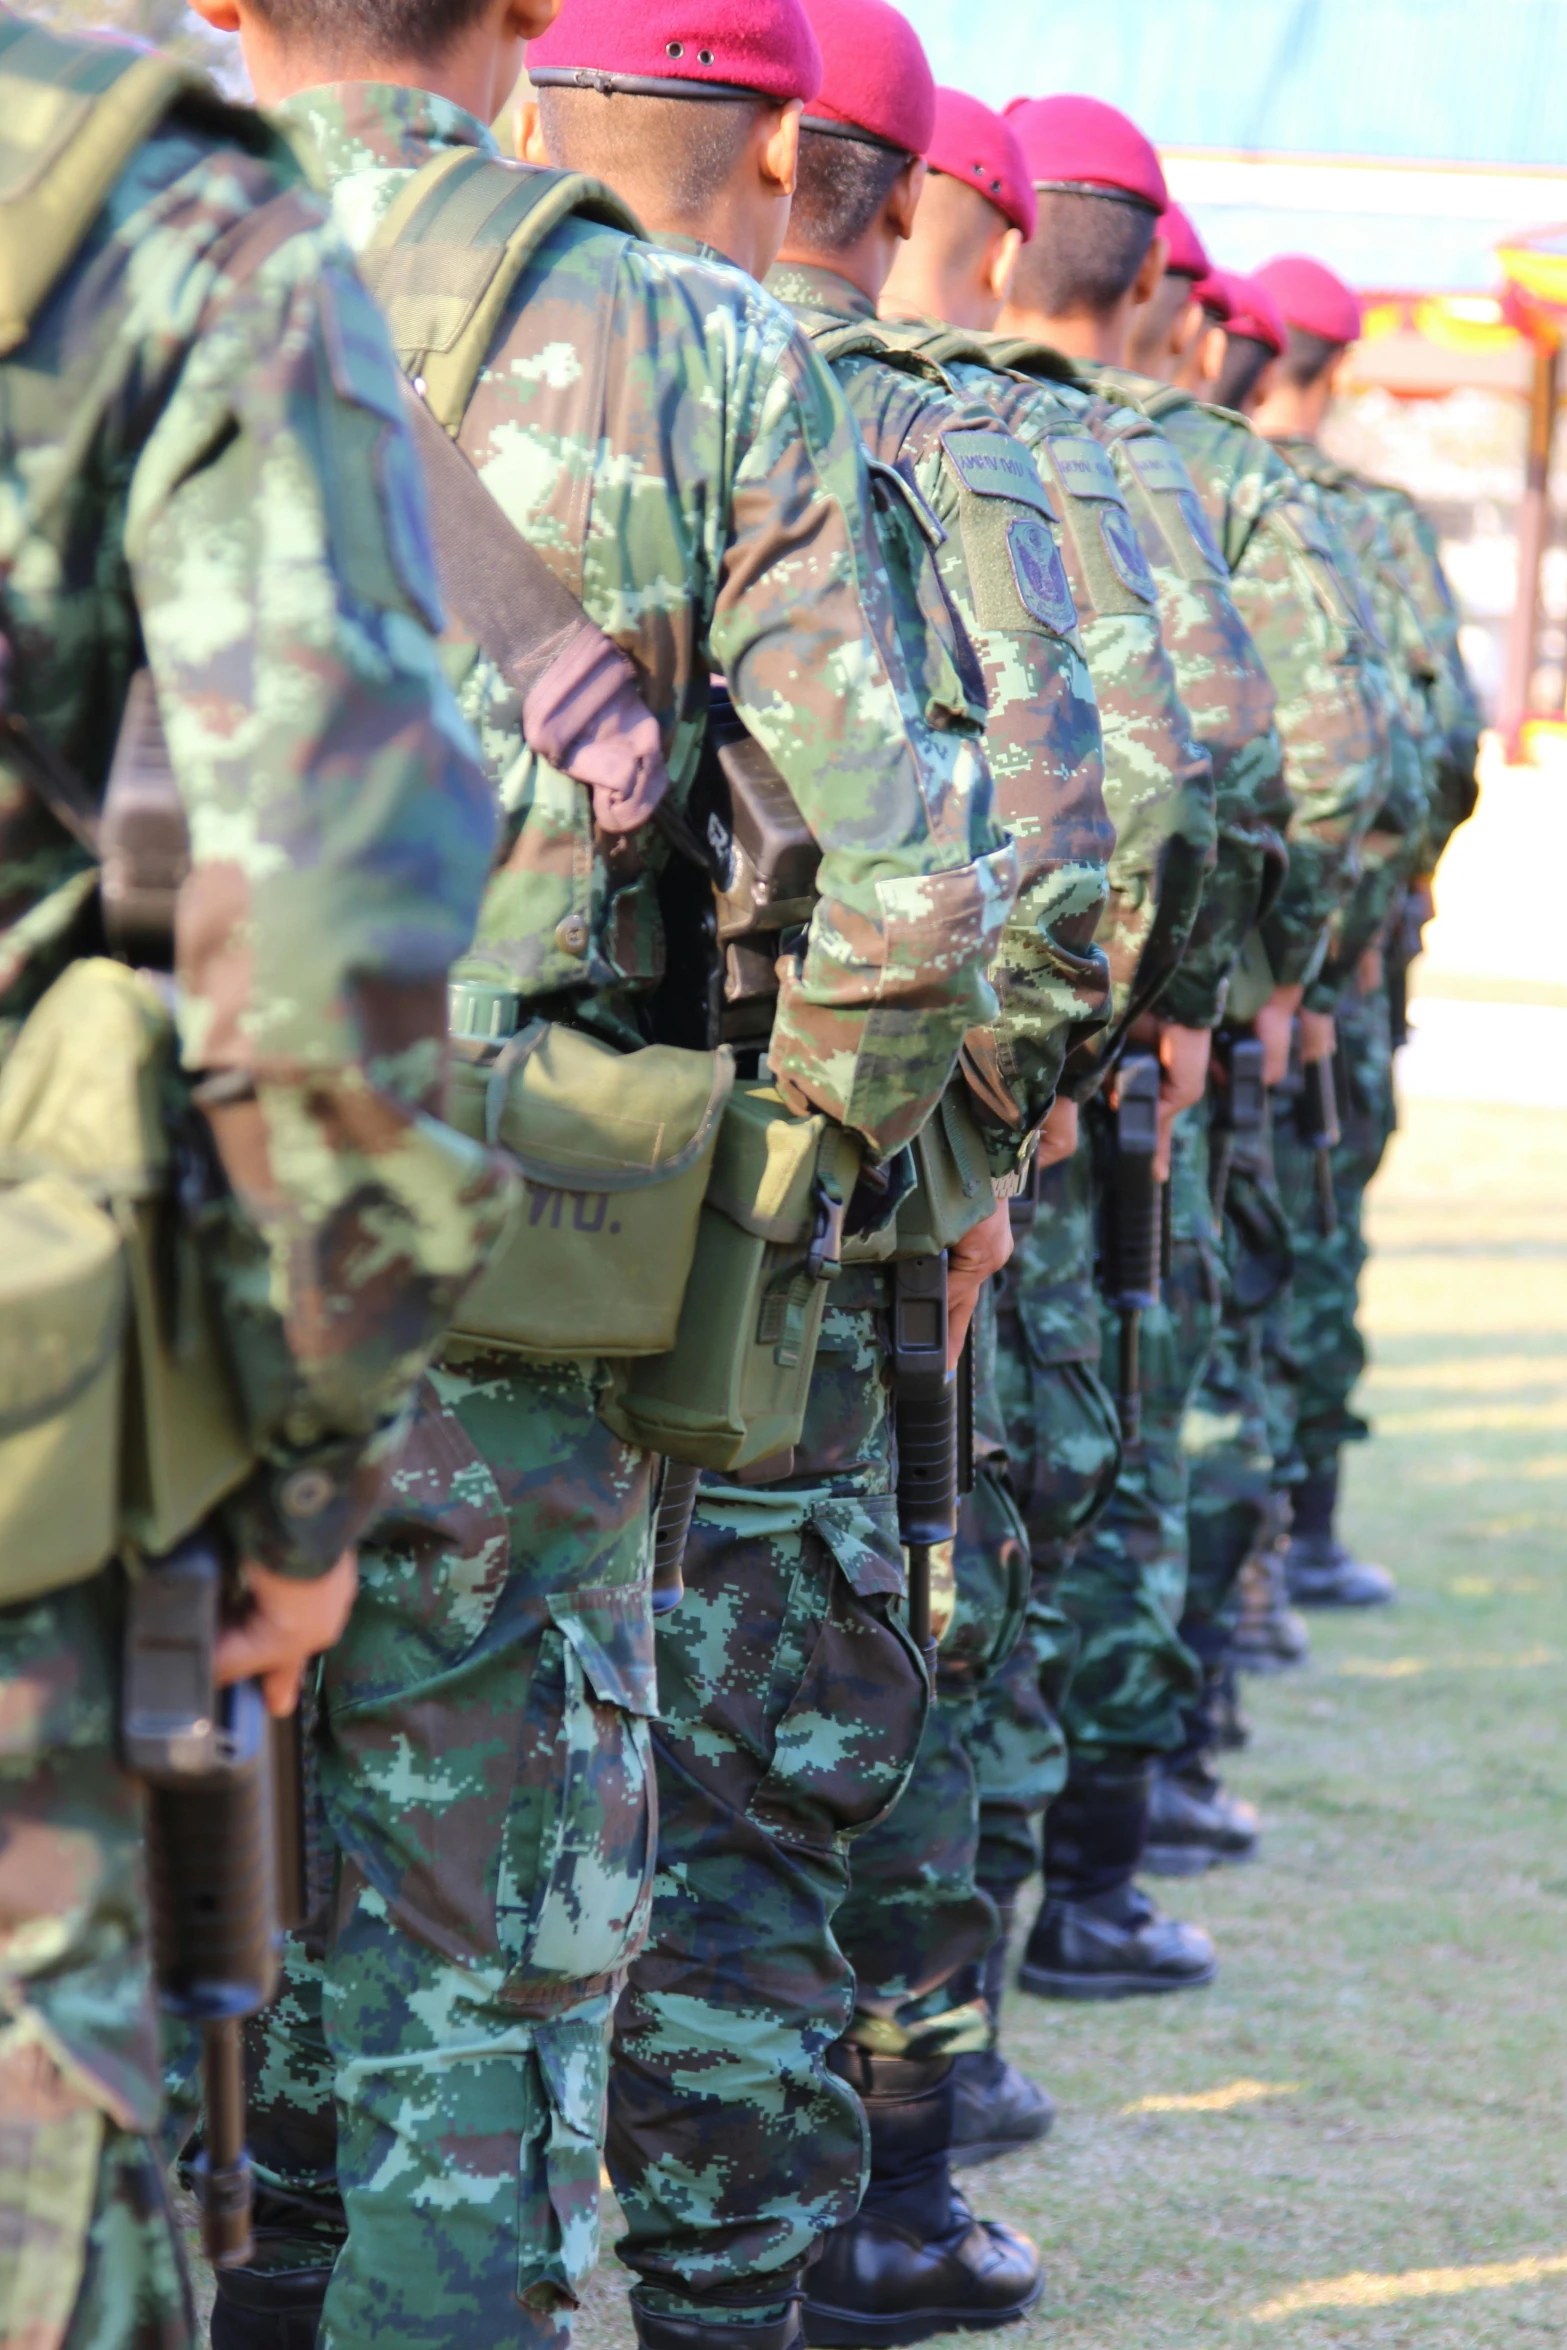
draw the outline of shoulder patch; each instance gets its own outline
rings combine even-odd
[[[1157,588],[1130,516],[1122,505],[1107,505],[1099,516],[1099,528],[1110,563],[1123,584],[1150,605],[1157,600]]]
[[[1064,485],[1071,494],[1079,497],[1112,500],[1119,506],[1124,504],[1123,495],[1109,458],[1095,441],[1083,435],[1052,434],[1047,436],[1047,446]]]
[[[1010,521],[1007,531],[1008,554],[1019,598],[1032,616],[1053,633],[1065,635],[1076,629],[1078,615],[1060,552],[1052,531],[1043,523],[1030,516]]]
[[[1048,492],[1028,449],[1010,434],[978,428],[948,430],[941,435],[942,447],[964,487],[974,494],[1002,498],[1032,506],[1044,515],[1055,515]]]
[[[1153,435],[1137,435],[1124,442],[1126,454],[1146,489],[1155,493],[1165,492],[1179,494],[1189,491],[1190,483],[1180,459],[1166,441]]]

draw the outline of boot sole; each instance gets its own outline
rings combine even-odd
[[[1210,1846],[1147,1846],[1140,1866],[1142,1870],[1163,1877],[1188,1877],[1206,1873],[1211,1867],[1245,1865],[1257,1858],[1257,1847],[1242,1851],[1221,1851]]]
[[[1162,1978],[1141,1974],[1069,1975],[1022,1964],[1016,1978],[1019,1987],[1041,1997],[1088,2001],[1107,2000],[1139,1995],[1161,1995],[1207,1986],[1219,1972],[1217,1958],[1204,1971],[1179,1978]]]
[[[977,2312],[971,2309],[949,2309],[874,2316],[844,2311],[806,2301],[802,2313],[805,2342],[815,2350],[880,2350],[880,2345],[914,2344],[936,2335],[957,2331],[995,2330],[1021,2321],[1036,2305],[1045,2289],[1042,2276],[1027,2300],[1004,2310]]]

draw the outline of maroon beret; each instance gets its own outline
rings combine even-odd
[[[1193,293],[1198,302],[1221,322],[1227,323],[1232,313],[1232,299],[1226,283],[1234,273],[1211,270],[1194,284]]]
[[[1216,270],[1198,291],[1203,299],[1207,285],[1218,285],[1226,303],[1225,327],[1228,335],[1262,342],[1275,356],[1283,354],[1287,344],[1286,323],[1271,292],[1257,277],[1226,270]]]
[[[1027,240],[1033,235],[1037,220],[1037,204],[1021,148],[1007,123],[991,109],[968,94],[940,86],[936,92],[935,124],[927,156],[932,169],[957,179],[979,190]]]
[[[1333,343],[1348,345],[1358,339],[1362,328],[1358,301],[1347,285],[1328,268],[1307,256],[1291,255],[1272,260],[1254,274],[1268,290],[1288,325]]]
[[[1117,108],[1087,96],[1059,95],[1044,99],[1016,99],[1004,111],[1023,151],[1035,190],[1068,190],[1122,195],[1162,215],[1170,202],[1157,152],[1141,131]]]
[[[805,120],[812,129],[859,135],[904,154],[926,155],[936,119],[936,86],[921,41],[908,19],[884,0],[803,0],[822,55],[824,71],[818,95],[808,105]]]
[[[1168,246],[1167,271],[1201,280],[1212,273],[1213,265],[1189,216],[1179,204],[1171,203],[1158,221],[1157,232]]]
[[[549,31],[529,45],[526,62],[529,80],[538,85],[582,86],[640,94],[694,97],[756,94],[780,101],[813,99],[822,83],[822,59],[802,0],[569,0]]]

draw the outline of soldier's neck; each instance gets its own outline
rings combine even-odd
[[[1076,311],[1063,315],[1051,314],[1010,299],[1001,311],[997,330],[1004,336],[1040,342],[1070,357],[1117,368],[1125,366],[1129,332],[1129,314],[1121,304],[1113,312],[1097,315]]]
[[[266,110],[306,90],[332,84],[367,83],[414,88],[445,99],[488,125],[502,109],[520,74],[523,44],[509,40],[499,41],[486,20],[458,38],[439,62],[426,58],[395,61],[284,37],[259,17],[246,13],[241,31],[244,57],[258,105]]]

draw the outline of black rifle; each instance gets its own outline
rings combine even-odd
[[[1253,1142],[1263,1131],[1266,1117],[1265,1054],[1261,1040],[1231,1031],[1220,1031],[1214,1038],[1210,1130],[1214,1141],[1210,1165],[1210,1195],[1215,1222],[1223,1218],[1237,1142]]]
[[[1155,1171],[1161,1067],[1151,1052],[1124,1055],[1117,1069],[1115,1102],[1112,1114],[1113,1155],[1105,1190],[1104,1270],[1108,1300],[1120,1316],[1118,1404],[1124,1446],[1131,1448],[1140,1443],[1140,1319],[1159,1304],[1166,1239],[1162,1185]]]
[[[689,857],[671,856],[658,885],[666,942],[667,970],[652,1003],[657,1040],[709,1051],[722,1041],[733,1044],[745,1075],[745,1057],[766,1054],[779,987],[776,964],[803,937],[815,903],[820,852],[782,776],[740,719],[721,680],[713,680],[702,760],[685,811],[687,828],[706,862],[705,868]]]
[[[245,2265],[252,2256],[250,2165],[245,2143],[245,2092],[240,2026],[276,1995],[279,1925],[301,1922],[309,1895],[305,1839],[300,1826],[305,1787],[299,1721],[271,1723],[257,1681],[216,1687],[215,1654],[226,1577],[216,1542],[199,1532],[161,1559],[147,1561],[131,1585],[126,1627],[122,1723],[125,1761],[147,1788],[146,1844],[155,1965],[162,2006],[201,2031],[205,2125],[196,2185],[207,2258],[217,2269]]]
[[[1302,1144],[1313,1155],[1320,1227],[1324,1237],[1332,1237],[1339,1229],[1333,1181],[1332,1154],[1341,1139],[1334,1056],[1300,1063],[1300,1089],[1295,1112],[1297,1132]]]
[[[671,1612],[683,1598],[683,1558],[688,1542],[702,1472],[700,1466],[664,1459],[654,1526],[652,1590],[652,1608],[655,1615]]]
[[[899,1259],[893,1263],[892,1360],[895,1437],[898,1457],[897,1502],[900,1537],[909,1557],[908,1623],[911,1636],[923,1654],[934,1686],[935,1648],[931,1628],[931,1551],[956,1536],[958,1495],[958,1441],[957,1382],[948,1370],[947,1258],[944,1254]]]

